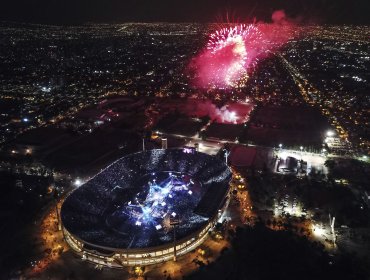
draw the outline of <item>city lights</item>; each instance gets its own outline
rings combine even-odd
[[[370,207],[369,172],[370,155],[369,114],[370,25],[350,18],[362,4],[346,1],[333,8],[324,1],[318,6],[309,1],[302,7],[293,0],[281,1],[278,11],[266,1],[239,5],[234,14],[232,1],[211,1],[194,5],[183,0],[180,6],[159,4],[153,1],[129,3],[114,1],[123,20],[118,23],[69,24],[71,17],[77,19],[82,6],[72,0],[68,9],[55,9],[44,19],[34,19],[42,24],[26,23],[36,15],[32,10],[48,11],[55,1],[45,5],[10,5],[4,12],[9,19],[1,22],[0,162],[1,202],[4,208],[0,233],[3,240],[1,279],[88,279],[92,274],[99,278],[126,279],[202,279],[231,277],[237,279],[317,278],[337,275],[344,279],[367,279],[370,271],[366,262],[370,255]],[[206,24],[221,9],[217,5],[228,6],[226,19]],[[140,11],[150,23],[135,21],[135,11]],[[177,22],[155,22],[167,11],[171,12],[166,18]],[[18,13],[17,21],[10,20],[13,7]],[[314,23],[312,16],[320,18],[325,24]],[[192,21],[190,16],[201,18],[201,23]],[[60,20],[67,22],[61,26],[52,22]],[[332,20],[349,22],[339,25]],[[73,12],[66,16],[61,14],[67,10]],[[95,8],[93,2],[84,9]],[[173,11],[174,6],[184,12]],[[370,19],[363,8],[363,16]],[[105,18],[95,13],[95,18]]]

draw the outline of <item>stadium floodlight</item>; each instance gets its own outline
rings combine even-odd
[[[333,137],[335,135],[334,131],[330,130],[328,130],[326,134],[328,137]]]
[[[302,151],[303,150],[303,146],[300,146],[300,150]]]
[[[79,186],[83,183],[82,182],[79,178],[76,178],[74,182],[74,185],[78,187]]]
[[[280,150],[281,149],[283,145],[280,143],[279,146]]]

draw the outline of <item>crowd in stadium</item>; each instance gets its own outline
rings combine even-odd
[[[146,228],[145,232],[135,226],[135,220],[128,225],[127,221],[118,227],[112,227],[107,218],[113,213],[117,214],[120,208],[140,192],[142,192],[145,185],[141,179],[149,174],[157,174],[163,172],[174,172],[187,175],[199,184],[199,191],[193,195],[184,196],[176,201],[177,211],[182,213],[183,218],[177,230],[179,237],[184,236],[203,226],[217,211],[228,189],[228,184],[231,177],[231,172],[223,161],[209,155],[197,152],[191,153],[184,153],[182,149],[168,149],[166,150],[151,150],[134,154],[121,158],[107,167],[86,183],[74,191],[64,202],[61,213],[63,225],[69,232],[83,240],[106,247],[121,248],[159,245],[170,241],[169,236],[165,229],[158,230]]]

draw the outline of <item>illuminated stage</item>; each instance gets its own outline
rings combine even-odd
[[[132,200],[126,202],[122,205],[120,199],[116,200],[113,204],[113,212],[107,216],[106,222],[108,226],[122,234],[128,234],[133,231],[132,227],[138,227],[143,230],[160,230],[164,227],[165,231],[170,231],[170,218],[177,218],[180,212],[182,219],[189,219],[191,212],[199,202],[201,190],[201,184],[194,179],[189,175],[176,172],[161,172],[159,173],[153,173],[145,175],[141,179],[143,186],[142,190],[135,195]]]
[[[224,162],[212,156],[194,151],[182,149],[168,149],[141,152],[124,157],[116,161],[68,196],[61,209],[61,218],[66,239],[70,246],[84,259],[97,263],[113,267],[121,267],[127,265],[146,265],[165,261],[186,253],[200,245],[206,238],[208,232],[218,220],[228,203],[231,172]],[[174,235],[176,235],[176,251],[174,251]],[[174,230],[174,220],[176,225]]]

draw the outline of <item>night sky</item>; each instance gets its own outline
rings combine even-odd
[[[5,0],[0,7],[0,20],[41,23],[62,24],[78,24],[88,22],[151,22],[155,21],[170,22],[220,22],[222,18],[225,19],[228,12],[231,19],[239,21],[252,21],[254,17],[259,21],[269,21],[273,10],[284,9],[289,17],[303,23],[339,23],[370,24],[370,0]]]

